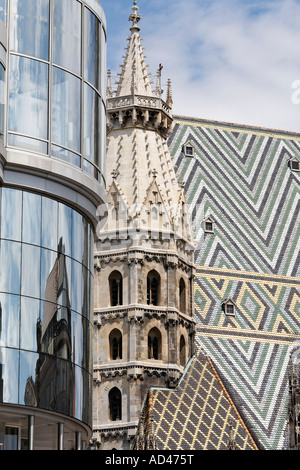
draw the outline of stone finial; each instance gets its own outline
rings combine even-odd
[[[167,90],[167,96],[166,101],[167,105],[171,107],[172,109],[173,102],[172,98],[171,81],[172,80],[168,79]]]
[[[113,179],[116,179],[119,173],[118,174],[117,170],[113,169],[115,170],[112,170],[111,175]]]

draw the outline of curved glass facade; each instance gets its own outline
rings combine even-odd
[[[0,18],[7,22],[9,57],[7,145],[39,153],[51,157],[61,159],[78,167],[101,182],[104,169],[105,147],[105,103],[106,37],[103,22],[88,6],[88,2],[77,0],[10,0],[6,11],[6,0],[0,0]]]
[[[0,287],[0,403],[23,405],[58,412],[79,420],[91,426],[91,326],[90,322],[92,277],[93,231],[89,221],[75,210],[52,199],[40,195],[14,189],[1,188]]]

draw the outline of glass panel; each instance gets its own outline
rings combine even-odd
[[[87,242],[87,224],[85,219],[82,215],[75,211],[73,211],[72,218],[73,218],[72,223],[73,223],[72,234],[72,257],[81,263],[87,260],[86,259],[85,246]]]
[[[10,4],[11,8],[10,37],[10,44],[11,50],[36,57],[44,60],[48,60],[49,28],[49,0],[11,0]]]
[[[58,228],[59,248],[59,252],[66,254],[66,255],[71,256],[72,252],[72,219],[73,211],[70,207],[60,203],[59,206],[59,219],[58,217],[59,223]]]
[[[96,167],[87,160],[84,159],[83,164],[83,170],[87,172],[90,176],[96,179],[98,178],[98,174],[99,172]]]
[[[54,0],[53,40],[53,62],[78,74],[80,74],[81,50],[81,6],[79,2],[72,0]]]
[[[41,241],[41,196],[31,193],[23,192],[23,217],[22,221],[23,225],[22,230],[22,241],[28,243],[40,245]]]
[[[8,145],[21,148],[23,149],[30,150],[34,152],[41,153],[47,155],[48,153],[48,146],[47,142],[45,142],[38,140],[13,134],[8,134]]]
[[[0,291],[8,292],[16,294],[20,294],[20,275],[21,253],[21,244],[16,242],[1,240],[1,253],[0,257],[1,261],[0,280]]]
[[[19,397],[19,404],[29,406],[36,407],[38,404],[38,393],[40,388],[39,385],[43,388],[43,378],[40,377],[38,373],[39,371],[38,367],[39,365],[39,355],[36,353],[20,351],[20,374]]]
[[[85,80],[89,82],[96,88],[100,91],[100,81],[101,77],[100,70],[100,45],[101,25],[99,21],[91,11],[85,8],[84,29],[85,33],[84,42],[84,76]]]
[[[56,146],[52,145],[51,149],[51,153],[53,157],[58,158],[72,164],[76,166],[81,167],[81,159],[80,155],[78,155],[63,148]]]
[[[101,99],[97,93],[88,85],[84,84],[84,148],[83,150],[84,156],[90,160],[98,166],[100,165],[99,160],[101,143],[100,139],[101,123]]]
[[[19,329],[20,301],[20,297],[15,295],[7,294],[0,294],[0,345],[5,346],[17,348],[19,347]]]
[[[42,200],[42,240],[41,242],[43,247],[46,247],[57,251],[57,237],[58,215],[58,203],[51,199],[43,197]]]
[[[23,244],[22,247],[22,295],[32,296],[33,297],[40,298],[40,263],[41,265],[40,257],[40,253],[41,249],[35,246]]]
[[[6,425],[5,429],[4,448],[4,450],[14,450],[14,451],[18,450],[19,436],[19,429],[15,427],[7,427]]]
[[[11,55],[10,60],[10,79],[9,102],[9,130],[47,140],[48,130],[47,116],[48,112],[48,65],[38,61],[22,57]]]
[[[4,127],[5,107],[5,72],[4,68],[2,64],[0,64],[0,135],[1,139],[3,139],[4,133]]]
[[[106,91],[106,79],[107,63],[106,52],[105,54],[106,48],[106,36],[103,28],[101,26],[101,48],[102,52],[101,57],[101,65],[100,69],[101,73],[101,90],[100,90],[102,97],[105,102],[106,99],[105,93]]]
[[[40,310],[40,301],[36,299],[27,298],[23,297],[21,300],[21,317],[20,340],[20,348],[38,352],[40,349],[41,333]]]
[[[49,302],[45,302],[41,301],[41,310],[40,339],[39,343],[41,352],[52,355],[56,354],[55,353],[55,347],[56,327],[56,323],[57,305],[53,303]]]
[[[52,141],[59,145],[72,149],[80,153],[80,80],[74,76],[55,67],[53,69],[53,92],[52,115]]]
[[[0,0],[0,18],[6,25],[7,9],[7,0]]]
[[[56,411],[72,416],[73,412],[74,392],[74,377],[73,366],[70,362],[62,360],[57,360],[56,363],[55,378],[56,392],[55,401],[56,407]]]
[[[56,252],[45,249],[41,249],[41,298],[56,305],[57,301],[59,280],[59,266],[58,257]]]
[[[72,287],[71,308],[77,312],[82,313],[83,302],[84,294],[84,282],[83,280],[84,276],[84,272],[86,269],[83,265],[72,259]]]
[[[0,388],[1,401],[5,403],[18,403],[18,385],[19,363],[19,351],[15,349],[0,348]]]
[[[91,423],[91,412],[92,406],[91,402],[92,392],[92,387],[91,376],[83,369],[75,365],[75,386],[76,384],[75,393],[75,403],[74,410],[75,412],[74,417],[90,425]]]
[[[4,188],[2,190],[2,200],[1,223],[1,238],[16,240],[21,240],[21,226],[22,204],[22,192],[14,189]]]
[[[86,333],[87,335],[86,319],[74,312],[72,312],[72,360],[78,365],[82,367],[86,367],[87,358],[86,343]]]

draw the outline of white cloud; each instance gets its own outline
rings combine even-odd
[[[154,77],[156,68],[160,62],[164,65],[163,81],[172,80],[174,104],[174,113],[189,116],[300,132],[300,104],[293,103],[292,97],[295,92],[292,86],[295,81],[300,79],[300,31],[298,21],[300,14],[300,0],[262,0],[258,2],[249,0],[210,0],[174,0],[167,2],[160,0],[153,0],[149,3],[141,2],[140,11],[143,15],[141,26],[141,35],[144,39],[145,53]],[[125,47],[126,34],[120,42]],[[130,26],[124,18],[125,28]],[[114,45],[119,37],[114,36]]]

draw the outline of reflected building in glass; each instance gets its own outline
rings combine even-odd
[[[98,207],[106,204],[104,173],[105,150],[106,28],[104,12],[98,0],[0,0],[0,270],[0,449],[87,449],[92,433],[91,394],[92,390],[91,312],[94,234],[99,221]]]

